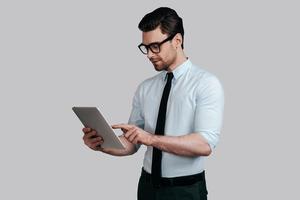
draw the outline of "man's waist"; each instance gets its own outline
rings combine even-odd
[[[161,177],[159,183],[160,181],[160,185],[165,186],[176,186],[191,185],[199,181],[205,181],[205,171],[202,172],[197,174],[196,174],[184,176],[174,177],[171,178]],[[148,182],[152,182],[152,175],[144,170],[143,168],[141,176]]]

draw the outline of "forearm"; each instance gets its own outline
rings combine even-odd
[[[136,151],[135,145],[127,141],[127,139],[122,136],[119,136],[119,137],[124,145],[125,147],[125,149],[121,149],[107,148],[103,148],[100,150],[104,153],[109,154],[115,156],[126,156],[134,154]]]
[[[192,133],[187,135],[181,136],[164,136],[154,135],[153,138],[151,146],[155,147],[163,151],[182,156],[187,156],[191,157],[200,156],[207,156],[211,153],[211,149],[209,145],[205,139],[198,133]]]

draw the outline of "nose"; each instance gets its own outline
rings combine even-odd
[[[152,58],[154,54],[150,49],[148,49],[147,54],[148,59]]]

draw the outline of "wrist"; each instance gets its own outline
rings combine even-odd
[[[157,135],[153,134],[151,134],[150,141],[149,147],[150,146],[154,146],[155,145],[158,138]]]

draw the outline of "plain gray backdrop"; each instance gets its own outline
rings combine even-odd
[[[175,9],[183,19],[185,30],[185,52],[194,64],[198,65],[215,74],[222,82],[225,92],[225,106],[224,123],[219,144],[206,163],[207,183],[210,199],[299,199],[299,159],[297,155],[299,151],[299,88],[300,82],[298,76],[300,49],[299,32],[299,2],[290,0],[283,1],[259,0],[246,1],[240,0],[216,1],[88,1],[67,0],[37,1],[4,1],[0,1],[0,88],[1,93],[0,116],[1,131],[0,146],[0,199],[119,199],[134,200],[145,148],[141,148],[137,154],[127,157],[114,157],[91,151],[83,143],[80,122],[71,110],[71,106],[98,106],[110,123],[126,123],[130,114],[132,97],[139,83],[145,79],[157,73],[152,65],[137,47],[142,38],[137,26],[141,18],[147,13],[161,6],[169,6]]]

